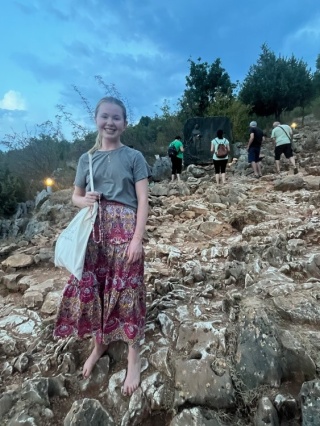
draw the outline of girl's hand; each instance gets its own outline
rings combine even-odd
[[[143,249],[142,240],[134,237],[133,238],[130,243],[127,250],[127,264],[131,264],[135,262],[141,258],[143,254]]]
[[[96,201],[98,201],[100,197],[100,194],[98,192],[94,192],[88,191],[90,192],[86,192],[84,199],[85,199],[86,206],[92,207]]]

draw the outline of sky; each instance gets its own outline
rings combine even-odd
[[[57,105],[62,105],[75,122],[94,130],[94,123],[87,111],[78,92],[87,100],[92,108],[105,93],[95,76],[101,76],[103,82],[109,87],[114,87],[129,107],[131,123],[138,122],[141,116],[160,114],[160,108],[166,100],[174,110],[183,93],[189,69],[188,59],[205,61],[210,64],[218,58],[233,82],[244,80],[251,66],[257,61],[263,42],[278,55],[289,56],[293,54],[299,59],[303,59],[313,71],[320,48],[320,0],[117,0],[0,0],[0,144],[7,134],[36,132],[35,126],[49,120],[55,122],[55,117],[59,112]],[[70,126],[64,121],[63,129],[67,138],[71,139]]]

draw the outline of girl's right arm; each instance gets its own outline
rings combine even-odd
[[[99,199],[99,193],[95,192],[86,192],[85,189],[77,186],[75,186],[74,191],[72,197],[72,201],[74,205],[80,208],[88,207],[89,206],[93,206],[95,202]]]

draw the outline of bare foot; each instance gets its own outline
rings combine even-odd
[[[124,396],[131,396],[134,391],[139,387],[140,383],[141,365],[141,361],[140,357],[139,350],[134,349],[131,347],[129,347],[128,362],[128,366],[126,378],[124,382],[123,388],[122,392]]]
[[[96,343],[95,342],[95,346],[92,352],[84,364],[82,373],[84,378],[87,379],[90,375],[95,365],[107,349],[107,345]]]

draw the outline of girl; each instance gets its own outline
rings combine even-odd
[[[124,395],[130,395],[139,387],[141,365],[139,347],[144,338],[146,307],[146,292],[143,280],[144,272],[144,256],[142,243],[148,212],[148,186],[149,168],[143,156],[140,152],[123,145],[120,138],[127,125],[125,105],[119,100],[112,97],[105,97],[99,101],[95,110],[95,120],[98,131],[96,142],[91,151],[95,192],[90,189],[88,153],[83,154],[79,160],[75,181],[75,187],[72,199],[73,203],[80,208],[99,202],[99,209],[93,231],[88,242],[82,278],[79,282],[72,274],[63,292],[54,333],[55,337],[63,338],[74,334],[81,338],[89,335],[94,337],[94,348],[83,368],[83,376],[87,379],[96,363],[106,350],[110,342],[118,340],[125,341],[128,345],[128,367],[123,389]]]
[[[228,161],[228,155],[230,151],[229,142],[228,140],[223,137],[223,130],[219,129],[217,132],[217,137],[211,141],[211,152],[213,152],[213,161],[215,169],[215,175],[216,183],[219,184],[220,176],[220,171],[221,173],[221,180],[224,185],[225,183],[225,174],[226,168]],[[217,152],[219,144],[222,144],[226,146],[227,154],[223,157],[222,158],[217,156]]]

